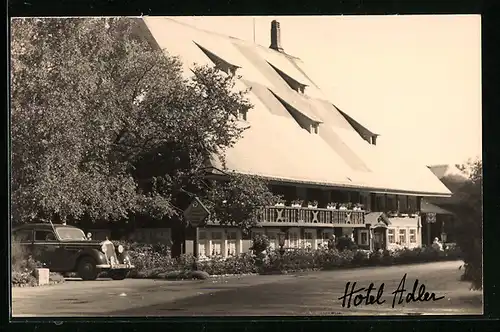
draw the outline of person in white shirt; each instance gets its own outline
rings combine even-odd
[[[434,249],[439,251],[443,251],[443,247],[438,238],[436,237],[433,242],[432,247]]]

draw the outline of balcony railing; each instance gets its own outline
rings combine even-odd
[[[302,207],[298,208],[294,207],[278,206],[273,206],[264,208],[259,219],[260,224],[264,226],[294,226],[292,225],[302,226],[309,225],[314,226],[361,227],[365,227],[365,211],[341,210],[335,210],[320,208],[310,208]]]

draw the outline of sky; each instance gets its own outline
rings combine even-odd
[[[481,50],[480,15],[475,15],[395,16],[292,16],[174,17],[178,21],[187,23],[199,28],[255,42],[266,47],[270,45],[270,23],[274,18],[280,22],[282,47],[286,53],[300,58],[304,63],[308,74],[335,105],[373,131],[381,135],[376,143],[381,147],[408,154],[408,158],[430,165],[464,163],[467,159],[481,156]]]

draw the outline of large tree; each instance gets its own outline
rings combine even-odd
[[[204,194],[207,188],[204,179],[204,170],[211,155],[222,154],[240,138],[244,129],[237,120],[237,112],[252,108],[242,92],[234,92],[234,79],[210,67],[195,67],[189,79],[183,76],[179,59],[168,55],[149,41],[142,20],[119,18],[31,18],[12,20],[11,57],[12,216],[15,223],[44,218],[78,219],[86,216],[92,219],[110,220],[126,218],[131,213],[138,213],[160,218],[178,213],[186,201],[184,193]]]
[[[456,193],[459,203],[453,208],[457,217],[456,229],[457,235],[457,243],[463,253],[463,257],[465,264],[464,279],[472,282],[472,287],[478,289],[482,288],[483,283],[482,276],[483,261],[482,252],[483,239],[482,232],[483,227],[482,202],[482,186],[483,182],[482,169],[482,160],[471,160],[459,167],[468,175],[469,180],[460,187]]]

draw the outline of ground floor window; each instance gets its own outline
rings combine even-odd
[[[387,230],[388,234],[388,241],[390,244],[394,244],[395,242],[395,234],[394,229],[389,229]]]
[[[199,252],[199,257],[206,257],[207,255],[207,235],[205,231],[199,231],[198,236],[198,243],[199,249],[198,254]]]
[[[406,238],[406,229],[400,229],[399,232],[399,242],[402,246],[403,245],[407,243]]]
[[[233,256],[237,254],[237,232],[235,231],[229,231],[227,234],[227,255],[229,256]]]
[[[334,233],[333,230],[329,231],[323,230],[321,234],[321,246],[326,247],[324,248],[328,247],[328,242],[330,238]]]
[[[299,234],[296,232],[293,232],[289,233],[289,247],[294,248],[298,248],[299,246]]]
[[[369,244],[368,237],[368,230],[360,230],[359,232],[358,243],[361,245],[367,245]]]
[[[416,229],[410,229],[409,231],[409,235],[410,243],[414,243],[418,242],[416,240]]]
[[[269,232],[268,235],[268,237],[270,245],[270,249],[272,249],[273,250],[278,248],[279,246],[277,233],[275,232]]]
[[[222,255],[222,232],[220,231],[214,231],[216,232],[212,232],[212,246],[211,255],[213,256]]]
[[[305,247],[308,248],[313,249],[314,247],[314,236],[312,231],[305,231],[304,233]]]

